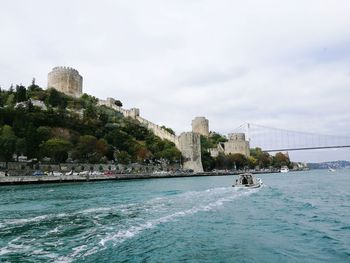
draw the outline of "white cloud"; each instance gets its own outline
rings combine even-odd
[[[49,1],[37,0],[31,1],[3,0],[0,9],[0,85],[7,88],[12,82],[29,84],[33,76],[41,86],[45,86],[47,75],[53,66],[64,65],[76,67],[84,77],[84,91],[102,98],[109,96],[121,99],[126,107],[139,107],[143,116],[153,121],[173,128],[178,132],[189,130],[192,118],[197,115],[209,117],[212,130],[227,133],[246,121],[283,128],[349,136],[350,124],[350,88],[350,33],[350,2],[337,0],[283,1],[272,0],[258,1],[198,1],[153,0],[147,1]]]

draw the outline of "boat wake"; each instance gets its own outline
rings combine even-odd
[[[161,202],[164,204],[171,203],[176,207],[176,203],[186,202],[190,202],[192,207],[190,208],[174,212],[155,219],[152,219],[140,224],[130,226],[129,228],[120,230],[115,233],[107,235],[106,237],[102,238],[99,244],[104,247],[108,242],[112,242],[115,245],[121,243],[127,239],[131,238],[143,231],[154,228],[160,224],[176,221],[179,218],[193,215],[199,212],[205,212],[213,210],[222,206],[227,202],[233,201],[234,199],[252,194],[258,191],[260,189],[240,190],[232,190],[232,188],[213,188],[198,192],[189,192],[181,194],[174,198],[158,198],[152,201]],[[203,205],[196,202],[201,199],[203,204],[203,198],[206,202]]]
[[[35,253],[39,258],[52,260],[53,257],[56,262],[70,262],[77,259],[83,259],[90,255],[100,252],[112,246],[118,246],[123,242],[157,226],[178,220],[202,212],[209,212],[221,207],[237,198],[254,194],[261,189],[234,189],[230,187],[220,187],[197,191],[193,191],[157,197],[144,202],[139,202],[101,207],[90,208],[70,213],[51,214],[36,216],[32,218],[8,220],[0,226],[0,233],[8,233],[20,227],[29,231],[37,231],[37,239],[28,239],[24,234],[8,242],[6,246],[0,248],[0,255],[5,255],[9,253],[25,253],[29,255]],[[63,248],[68,252],[63,257],[60,251],[63,246],[69,246],[63,242],[61,238],[67,238],[68,234],[74,246]],[[60,254],[62,256],[54,256]]]

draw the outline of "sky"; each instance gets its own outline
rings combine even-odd
[[[346,0],[254,0],[237,1],[233,0],[149,0],[145,1],[121,0],[63,0],[57,1],[31,0],[0,0],[0,87],[7,88],[12,84],[30,85],[33,76],[41,87],[47,87],[47,74],[54,66],[69,66],[78,70],[83,77],[83,91],[102,99],[112,97],[121,100],[125,108],[140,107],[141,116],[155,123],[173,128],[178,133],[191,130],[191,120],[196,116],[204,116],[209,120],[210,130],[226,134],[246,122],[277,128],[341,136],[350,136],[350,1]],[[350,160],[350,150],[320,150],[289,153],[293,159],[302,161]]]

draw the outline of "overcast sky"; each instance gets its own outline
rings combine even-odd
[[[350,136],[350,1],[330,0],[276,0],[212,1],[190,0],[105,1],[69,0],[52,1],[44,0],[1,0],[0,5],[0,86],[7,89],[12,83],[29,85],[34,76],[40,86],[47,87],[47,74],[54,66],[70,66],[76,68],[84,78],[83,91],[100,98],[113,97],[121,100],[126,108],[139,107],[142,116],[158,124],[171,127],[178,133],[191,130],[190,121],[196,116],[206,116],[210,122],[210,130],[226,134],[246,121],[272,127],[326,134]],[[334,150],[291,154],[294,159],[312,161],[350,159],[350,150]]]

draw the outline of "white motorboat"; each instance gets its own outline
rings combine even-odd
[[[282,166],[280,170],[281,173],[288,173],[289,172],[289,168],[286,166]]]
[[[237,178],[232,186],[232,187],[241,188],[258,188],[262,186],[262,181],[260,178],[256,178],[250,173],[243,173],[245,174],[240,174],[238,180]]]
[[[328,171],[331,172],[335,172],[336,170],[334,168],[328,167]]]

